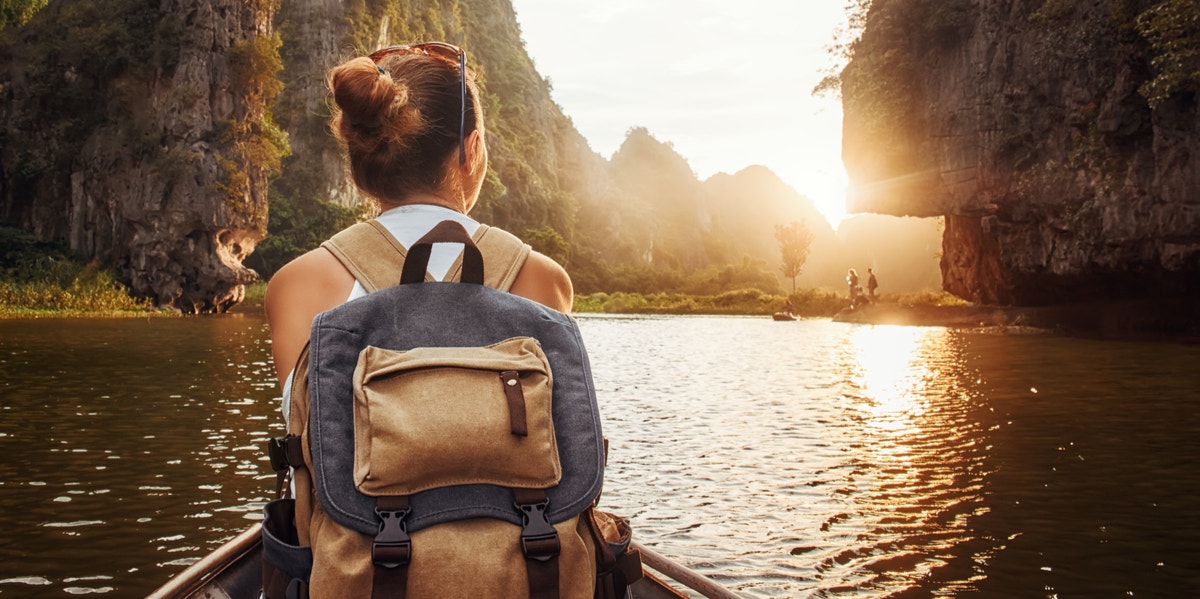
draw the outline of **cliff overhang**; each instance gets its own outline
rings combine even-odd
[[[1156,30],[1155,20],[1178,8],[1174,1],[1018,2],[991,0],[875,0],[868,14],[865,29],[841,78],[845,117],[843,158],[853,183],[850,211],[945,217],[942,266],[944,288],[960,297],[985,304],[1040,305],[1086,301],[1164,297],[1200,297],[1200,111],[1197,106],[1198,74],[1174,76],[1164,83],[1164,51],[1200,58],[1200,22],[1167,32]],[[1170,44],[1159,44],[1161,35],[1173,36]]]

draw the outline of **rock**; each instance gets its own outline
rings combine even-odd
[[[117,266],[136,294],[153,298],[157,304],[190,313],[222,312],[242,300],[245,285],[258,277],[241,263],[266,233],[267,169],[252,159],[246,143],[263,111],[262,91],[240,74],[233,61],[235,45],[244,49],[257,38],[271,35],[271,3],[230,0],[163,0],[157,8],[126,2],[87,3],[80,0],[50,5],[17,35],[2,81],[6,104],[3,124],[6,143],[0,155],[3,171],[19,175],[5,180],[0,212],[44,240],[65,239],[81,256]],[[79,26],[111,47],[56,54],[52,40],[61,36],[68,48]],[[43,86],[63,70],[62,102],[74,102],[70,110],[52,110],[37,104],[56,97]],[[145,28],[129,32],[133,40],[101,37],[110,32],[96,22],[107,18]],[[127,52],[143,62],[102,61],[92,54]]]
[[[1136,29],[1130,3],[1112,0],[1083,3],[1018,3],[996,0],[896,0],[874,5],[853,59],[842,74],[845,113],[843,157],[855,187],[851,210],[901,215],[946,216],[942,266],[944,289],[966,299],[990,304],[1039,305],[1091,300],[1200,296],[1200,112],[1195,91],[1180,91],[1152,107],[1138,89],[1154,75],[1147,41]]]

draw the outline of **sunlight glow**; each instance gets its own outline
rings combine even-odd
[[[920,350],[931,329],[916,327],[891,326],[873,326],[855,330],[850,339],[858,359],[858,380],[864,397],[870,402],[865,408],[872,417],[867,423],[872,428],[894,434],[910,429],[914,418],[923,414],[923,406],[920,400],[929,373],[921,358]]]
[[[513,0],[523,39],[539,73],[553,82],[552,96],[593,149],[607,159],[619,148],[630,127],[646,127],[656,139],[671,143],[701,180],[722,172],[732,174],[752,165],[765,165],[799,193],[807,196],[836,229],[846,214],[846,178],[841,159],[842,112],[840,99],[811,93],[831,69],[840,68],[828,49],[847,17],[843,1],[799,2],[792,0],[763,0],[748,4],[702,0],[616,1],[598,4],[589,0]],[[678,27],[680,15],[687,15],[688,27]],[[618,39],[634,39],[637,43],[613,43]]]

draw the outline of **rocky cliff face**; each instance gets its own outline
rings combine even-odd
[[[330,69],[354,54],[350,43],[353,15],[345,0],[290,0],[282,3],[275,19],[283,43],[280,51],[285,67],[280,75],[284,88],[274,112],[278,122],[288,133],[293,154],[284,167],[286,175],[275,182],[282,194],[303,195],[344,206],[355,206],[363,200],[347,174],[340,151],[328,131],[329,111],[329,95],[326,78]]]
[[[68,240],[73,250],[121,269],[136,293],[186,312],[221,312],[241,300],[244,285],[257,277],[240,262],[265,235],[267,169],[253,160],[253,141],[263,120],[265,92],[252,73],[263,68],[260,42],[271,35],[272,3],[235,0],[163,0],[159,3],[108,1],[92,3],[56,3],[37,16],[12,44],[5,79],[4,147],[0,153],[6,180],[0,213],[46,240]],[[103,63],[86,43],[103,43],[114,59]],[[71,39],[82,33],[98,39]],[[112,29],[98,25],[111,18]]]
[[[1069,0],[875,0],[853,59],[841,76],[845,112],[843,157],[856,189],[851,210],[901,215],[946,216],[942,268],[945,289],[979,302],[1032,305],[1085,300],[1200,295],[1200,118],[1195,81],[1184,81],[1150,105],[1147,84],[1161,72],[1146,15],[1173,2],[1122,0],[1073,1]],[[1179,23],[1184,44],[1198,26],[1194,17]]]

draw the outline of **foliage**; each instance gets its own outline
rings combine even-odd
[[[261,304],[265,299],[268,284],[264,281],[260,280],[245,286],[244,297],[244,302],[251,304]]]
[[[715,295],[672,293],[654,293],[648,294],[621,292],[611,293],[600,292],[575,296],[573,311],[579,313],[643,314],[713,314],[736,315],[768,315],[780,310],[784,305],[790,303],[792,314],[804,317],[830,317],[847,307],[847,298],[830,289],[803,289],[787,295],[765,293],[753,288],[743,288]],[[904,307],[925,306],[964,306],[968,303],[944,291],[930,291],[914,294],[882,294],[879,303],[894,303]]]
[[[744,256],[741,263],[715,265],[688,273],[679,268],[657,268],[650,264],[623,264],[613,265],[604,261],[573,267],[570,273],[576,290],[582,293],[605,292],[646,293],[681,293],[693,295],[715,295],[734,289],[749,287],[763,289],[771,293],[782,293],[778,279],[767,267],[765,261]]]
[[[965,306],[971,303],[946,291],[928,291],[911,294],[898,294],[886,293],[879,296],[879,303],[895,303],[904,307],[923,306]]]
[[[845,300],[832,291],[819,289],[802,290],[786,296],[779,294],[766,293],[754,288],[742,288],[714,295],[677,293],[657,293],[647,294],[620,292],[610,294],[601,292],[575,296],[574,311],[586,313],[663,314],[768,315],[778,311],[787,303],[791,302],[793,314],[808,317],[830,317],[846,306]]]
[[[1136,21],[1137,30],[1149,43],[1153,52],[1151,64],[1156,72],[1154,77],[1142,85],[1139,90],[1152,106],[1157,106],[1173,95],[1187,91],[1195,93],[1200,85],[1200,3],[1195,0],[1164,0],[1137,16]]]
[[[353,224],[364,216],[356,210],[322,200],[314,194],[305,195],[298,192],[286,194],[272,188],[270,195],[270,215],[267,238],[258,244],[254,252],[243,262],[248,266],[255,269],[263,278],[269,278],[285,264],[300,255],[317,247],[335,233]]]
[[[804,219],[797,221],[793,221],[785,225],[775,225],[775,236],[779,244],[782,260],[781,270],[784,276],[789,278],[792,283],[792,292],[795,293],[795,278],[799,276],[807,259],[810,247],[814,238]]]
[[[79,274],[65,286],[43,281],[23,282],[0,280],[0,316],[27,316],[47,313],[56,315],[75,314],[104,314],[126,312],[146,313],[154,309],[148,299],[134,299],[126,287],[118,282],[111,271],[103,270],[94,262],[80,270]]]
[[[576,296],[574,307],[575,312],[639,314],[719,314],[764,315],[773,313],[784,301],[784,297],[764,293],[756,289],[740,289],[716,295],[693,295],[677,293],[664,293],[646,294],[619,292],[613,293],[599,293]]]
[[[16,201],[33,202],[34,191],[43,180],[66,186],[65,180],[86,139],[102,126],[128,121],[129,114],[137,114],[146,97],[129,84],[130,80],[169,76],[178,55],[179,31],[174,21],[161,19],[157,3],[144,0],[97,0],[89,2],[50,2],[24,27],[3,29],[3,53],[12,65],[19,65],[22,84],[20,93],[9,97],[8,118],[0,130],[5,174]],[[133,152],[145,155],[158,149],[143,136],[145,127],[129,126],[121,130]],[[28,5],[18,0],[12,6]]]
[[[790,313],[794,315],[812,317],[827,317],[835,314],[847,305],[847,299],[832,290],[824,289],[804,289],[788,294],[786,300],[791,305]]]
[[[569,264],[569,246],[561,234],[548,225],[539,229],[531,229],[526,231],[522,239],[535,250],[549,257],[565,267]]]
[[[279,52],[282,42],[278,32],[235,42],[226,54],[233,76],[233,86],[241,91],[245,117],[227,123],[222,138],[230,148],[218,159],[221,175],[217,185],[226,198],[228,206],[236,212],[257,220],[265,220],[265,214],[256,214],[248,200],[252,192],[252,182],[260,176],[268,177],[281,174],[282,159],[292,154],[286,133],[274,123],[270,107],[284,86],[277,76],[283,67]]]
[[[49,0],[0,0],[0,30],[10,26],[19,26],[23,25],[27,22],[40,10],[46,6]]]
[[[844,83],[844,69],[848,63],[865,55],[883,56],[890,53],[895,60],[906,61],[914,43],[923,44],[930,48],[955,46],[964,39],[971,21],[971,0],[845,0],[844,7],[847,17],[847,26],[835,31],[833,43],[827,48],[832,64],[812,91],[813,95],[839,95]],[[864,36],[868,21],[872,24],[872,34]],[[884,34],[875,34],[879,30],[885,30]]]
[[[28,233],[7,225],[0,225],[0,317],[35,315],[41,313],[83,313],[144,312],[151,308],[147,301],[133,298],[126,287],[120,284],[112,271],[104,269],[96,262],[85,264],[75,257],[61,244],[40,242]]]

